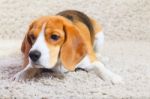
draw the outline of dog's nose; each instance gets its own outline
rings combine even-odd
[[[34,50],[30,52],[29,55],[29,56],[33,62],[35,62],[40,58],[41,54],[39,51],[35,50]]]

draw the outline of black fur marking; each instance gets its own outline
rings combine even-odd
[[[83,71],[88,72],[88,71],[82,68],[79,68],[79,67],[75,69],[75,72],[79,71]]]

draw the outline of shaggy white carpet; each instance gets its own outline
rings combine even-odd
[[[125,98],[136,99],[138,98],[143,99],[150,99],[150,45],[150,12],[150,0],[93,0],[89,1],[85,0],[25,0],[0,0],[0,98],[37,98],[50,99],[54,98],[61,99],[99,99],[103,98],[114,99],[120,98],[127,99]],[[108,82],[105,82],[99,78],[92,72],[87,73],[83,71],[73,72],[66,74],[65,79],[60,79],[53,77],[48,73],[43,73],[28,81],[24,83],[13,82],[8,79],[20,70],[21,70],[22,56],[20,51],[21,39],[23,39],[24,33],[26,32],[29,25],[32,20],[43,15],[51,15],[63,10],[65,9],[76,9],[84,12],[92,16],[102,23],[106,37],[106,40],[102,55],[108,57],[109,61],[104,62],[107,68],[120,75],[124,78],[125,84],[113,85]]]

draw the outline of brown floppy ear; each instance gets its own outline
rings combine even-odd
[[[95,53],[92,51],[92,46],[90,41],[90,37],[88,40],[88,38],[84,38],[83,35],[81,35],[80,31],[72,24],[65,24],[64,27],[65,36],[66,39],[63,45],[62,46],[60,54],[60,57],[61,61],[65,68],[71,71],[75,70],[75,66],[79,63],[86,54],[87,52],[90,56],[90,58],[93,57],[89,54],[93,53],[91,54]],[[89,41],[86,41],[87,40]]]
[[[21,50],[24,55],[24,60],[23,67],[25,67],[28,63],[29,62],[28,58],[29,50],[30,50],[32,46],[31,42],[29,38],[29,35],[28,34],[31,29],[32,29],[33,25],[33,23],[32,23],[29,28],[26,34],[25,35],[24,39],[21,46]]]

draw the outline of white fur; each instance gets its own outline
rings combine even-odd
[[[100,52],[100,49],[103,47],[104,43],[104,34],[101,30],[101,32],[96,33],[94,43],[94,49],[96,52]]]
[[[94,50],[96,54],[97,59],[103,62],[104,62],[104,63],[109,61],[109,58],[105,56],[105,57],[101,55],[101,51],[103,47],[104,43],[105,36],[104,35],[103,31],[96,33],[94,43]]]
[[[113,84],[123,83],[123,82],[122,78],[118,75],[112,72],[104,66],[104,63],[103,65],[100,61],[96,61],[90,64],[92,65],[89,66],[92,66],[92,70],[94,70],[96,74],[104,80],[107,81],[109,81]]]
[[[45,25],[45,23],[42,27],[42,28],[41,32],[40,32],[38,37],[35,43],[31,49],[30,51],[37,50],[41,53],[41,57],[39,59],[37,63],[37,65],[33,65],[37,68],[43,68],[41,67],[46,68],[51,68],[55,66],[50,64],[51,62],[50,61],[51,59],[50,54],[50,50],[47,45],[45,41],[44,33]]]

